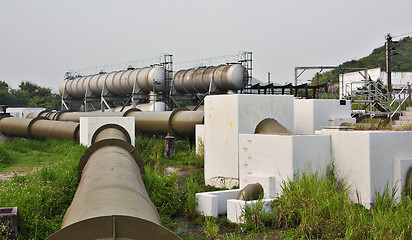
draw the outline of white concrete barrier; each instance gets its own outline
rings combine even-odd
[[[127,131],[131,138],[131,144],[135,147],[135,121],[134,117],[80,117],[80,144],[90,147],[91,146],[91,142],[93,135],[97,129],[104,125],[109,124],[116,124],[121,126]]]
[[[239,155],[240,189],[251,183],[255,183],[258,178],[266,178],[268,179],[259,181],[264,189],[264,197],[269,198],[281,193],[281,188],[282,182],[293,178],[299,173],[304,171],[309,172],[318,172],[321,176],[325,175],[327,167],[332,163],[331,143],[329,135],[271,135],[249,134],[241,134],[239,138]]]
[[[205,180],[206,184],[218,187],[224,187],[231,188],[238,185],[239,175],[239,134],[249,134],[254,133],[256,127],[259,122],[266,118],[272,118],[276,120],[290,131],[294,129],[293,115],[294,113],[293,96],[287,96],[234,94],[232,95],[225,95],[207,96],[205,99],[205,121],[204,128]]]
[[[356,119],[351,117],[351,102],[348,100],[322,99],[294,99],[294,133],[314,134],[316,130],[321,130],[322,127],[329,126],[339,126],[345,122],[351,123],[355,123]]]
[[[397,197],[399,197],[404,184],[407,171],[412,168],[412,149],[411,145],[412,139],[412,131],[337,131],[335,132],[330,132],[334,159],[338,174],[342,178],[344,178],[351,187],[351,197],[353,201],[357,201],[357,194],[362,204],[369,207],[373,199],[375,192],[382,193],[387,185],[390,191],[394,187],[398,187]]]
[[[6,113],[10,113],[11,116],[18,118],[26,118],[28,114],[32,113],[36,113],[37,114],[45,110],[45,108],[7,108],[6,111]]]
[[[244,212],[245,207],[247,206],[251,208],[255,208],[259,204],[261,204],[261,211],[266,212],[268,212],[272,211],[272,205],[273,199],[266,199],[260,200],[246,201],[234,199],[232,199],[227,201],[227,218],[230,222],[237,223],[245,223]]]
[[[206,216],[218,217],[218,215],[227,214],[227,199],[236,199],[241,189],[235,189],[233,190],[226,190],[209,192],[197,193],[196,195],[197,201],[198,199],[197,211]]]

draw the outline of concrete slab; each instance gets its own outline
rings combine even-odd
[[[197,211],[206,216],[218,217],[218,215],[227,214],[226,201],[229,199],[236,199],[241,189],[234,189],[232,190],[226,190],[209,192],[197,193],[196,196],[198,200]]]
[[[257,204],[262,204],[262,211],[267,212],[273,211],[272,210],[272,205],[273,199],[266,199],[260,200],[246,201],[234,199],[232,199],[227,201],[227,218],[230,222],[235,223],[245,223],[244,214],[244,210],[246,206],[251,207],[256,207]]]

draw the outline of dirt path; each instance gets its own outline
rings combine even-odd
[[[27,175],[28,171],[26,170],[22,170],[18,171],[8,172],[0,174],[0,180],[2,181],[9,180],[15,176],[13,175],[24,176],[22,175]]]

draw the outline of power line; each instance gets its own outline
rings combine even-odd
[[[412,33],[412,32],[408,32],[410,33],[407,33],[399,35],[393,37],[391,38],[396,38],[401,37],[407,35],[411,35]]]

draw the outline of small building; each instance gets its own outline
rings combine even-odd
[[[339,75],[339,86],[340,98],[342,99],[350,95],[359,88],[363,87],[365,84],[365,80],[364,71],[355,71],[357,72],[352,72]],[[392,72],[391,75],[392,89],[400,89],[404,87],[408,82],[412,82],[412,72]],[[387,73],[379,68],[375,68],[373,69],[368,69],[367,71],[368,79],[371,79],[373,81],[381,80],[383,84],[387,85]]]
[[[30,107],[24,108],[14,108],[10,107],[6,109],[6,113],[8,113],[12,116],[18,118],[26,118],[26,116],[30,113],[40,113],[40,112],[45,110],[45,108],[28,108]]]

